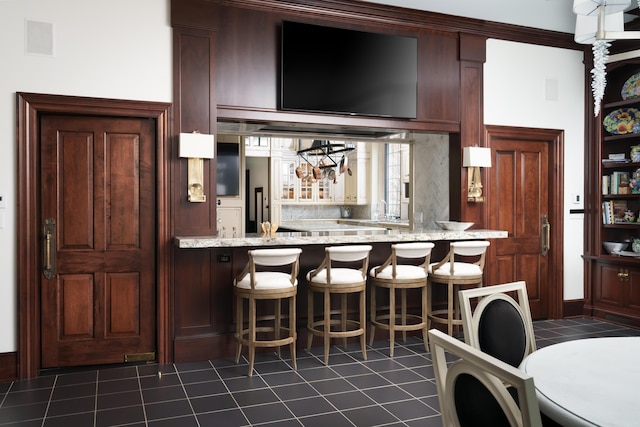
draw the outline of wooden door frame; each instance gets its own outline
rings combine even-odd
[[[549,173],[549,218],[554,227],[550,236],[549,267],[549,318],[554,319],[563,318],[563,299],[564,279],[563,275],[564,245],[564,131],[560,130],[516,127],[491,125],[485,125],[485,145],[491,149],[491,140],[496,139],[527,140],[535,139],[549,143],[549,157],[548,161]],[[484,217],[489,218],[488,204],[484,203]],[[485,188],[489,187],[490,174],[486,173],[485,179],[486,183]],[[495,258],[495,251],[492,256]]]
[[[172,254],[170,211],[169,161],[170,157],[169,130],[171,104],[167,103],[106,99],[27,93],[17,93],[17,131],[18,189],[17,232],[18,330],[18,378],[23,379],[39,375],[41,346],[40,331],[40,290],[41,258],[39,248],[39,241],[41,237],[40,210],[40,163],[39,120],[41,114],[69,114],[118,117],[147,118],[155,120],[156,191],[156,346],[158,363],[167,363],[172,360],[171,351],[171,333],[172,323],[169,280],[171,271],[170,262]]]

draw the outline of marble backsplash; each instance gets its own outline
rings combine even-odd
[[[301,219],[341,219],[341,205],[301,204],[295,205],[283,205],[281,217],[282,221],[289,221]],[[349,205],[352,211],[351,218],[362,219],[371,219],[371,205]]]

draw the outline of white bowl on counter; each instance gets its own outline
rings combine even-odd
[[[456,231],[463,231],[471,227],[475,223],[471,222],[467,222],[447,221],[436,221],[436,224],[440,227],[445,230]]]

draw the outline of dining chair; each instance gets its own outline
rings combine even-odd
[[[517,368],[525,357],[536,350],[536,344],[525,281],[519,281],[510,283],[488,286],[481,288],[463,290],[459,291],[459,297],[465,342],[470,345]]]
[[[445,427],[454,426],[482,426],[541,427],[542,423],[533,377],[514,367],[436,329],[432,329],[428,332],[442,422]]]
[[[366,360],[366,288],[369,254],[372,249],[372,245],[345,245],[325,247],[325,257],[317,268],[308,272],[306,276],[308,287],[308,342],[307,349],[310,351],[314,335],[323,337],[324,357],[324,364],[328,365],[330,342],[331,338],[342,338],[345,348],[349,337],[359,337],[363,359]],[[350,294],[357,295],[359,301],[356,318],[349,318],[347,303],[347,298]],[[323,295],[323,315],[318,321],[314,319],[314,293],[319,293]],[[331,311],[331,295],[339,295],[340,305],[338,318],[332,318]]]
[[[463,287],[482,287],[486,250],[490,243],[486,241],[455,241],[450,243],[450,249],[448,253],[440,262],[430,264],[428,271],[428,283],[427,287],[429,304],[428,309],[428,327],[433,322],[447,325],[447,331],[449,335],[453,335],[453,327],[462,325],[459,313],[459,303],[457,299],[457,291]],[[446,286],[447,307],[443,309],[433,310],[433,290],[434,286]]]
[[[281,346],[289,345],[293,368],[296,369],[296,298],[297,292],[300,248],[277,248],[248,250],[249,259],[243,270],[234,280],[234,294],[236,302],[236,331],[234,337],[236,341],[236,363],[239,361],[243,344],[249,347],[249,368],[248,375],[252,377],[255,357],[255,348],[260,347],[276,347],[279,356]],[[258,326],[257,300],[275,300],[274,321],[273,326]],[[288,300],[288,323],[286,327],[282,325],[282,300]],[[248,300],[248,326],[244,326],[244,300]],[[261,338],[265,334],[271,334],[266,338]],[[286,336],[281,336],[282,331],[286,332]],[[260,333],[261,339],[257,338]]]
[[[391,253],[384,263],[370,269],[370,320],[371,324],[370,335],[370,345],[372,345],[375,337],[375,329],[378,327],[389,331],[390,351],[390,356],[393,357],[395,335],[396,331],[402,332],[403,339],[406,343],[406,331],[422,331],[425,349],[428,353],[427,304],[427,272],[431,254],[434,244],[430,242],[412,242],[410,243],[398,243],[391,245]],[[420,290],[420,314],[409,313],[407,309],[407,290],[416,289]],[[378,305],[377,292],[380,288],[388,290],[388,309],[382,311]],[[397,312],[396,301],[396,290],[400,290],[400,313]]]

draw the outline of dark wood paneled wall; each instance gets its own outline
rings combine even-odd
[[[485,60],[485,44],[487,37],[576,49],[571,35],[350,0],[171,0],[171,24],[174,30],[174,125],[176,145],[178,133],[195,131],[215,133],[217,119],[283,122],[441,132],[450,133],[451,183],[451,217],[475,222],[481,226],[487,222],[483,204],[466,203],[466,171],[461,168],[462,146],[483,145],[483,64]],[[284,19],[417,37],[419,49],[418,111],[415,121],[287,112],[278,111],[279,27]],[[247,248],[231,250],[176,250],[173,267],[174,325],[174,354],[176,362],[231,355],[232,317],[232,277],[244,264]],[[206,204],[186,203],[186,160],[175,159],[172,163],[174,230],[176,235],[214,235],[216,227],[215,162],[205,160]],[[384,245],[378,245],[372,262],[384,260]],[[222,262],[220,255],[230,255],[230,262]]]

